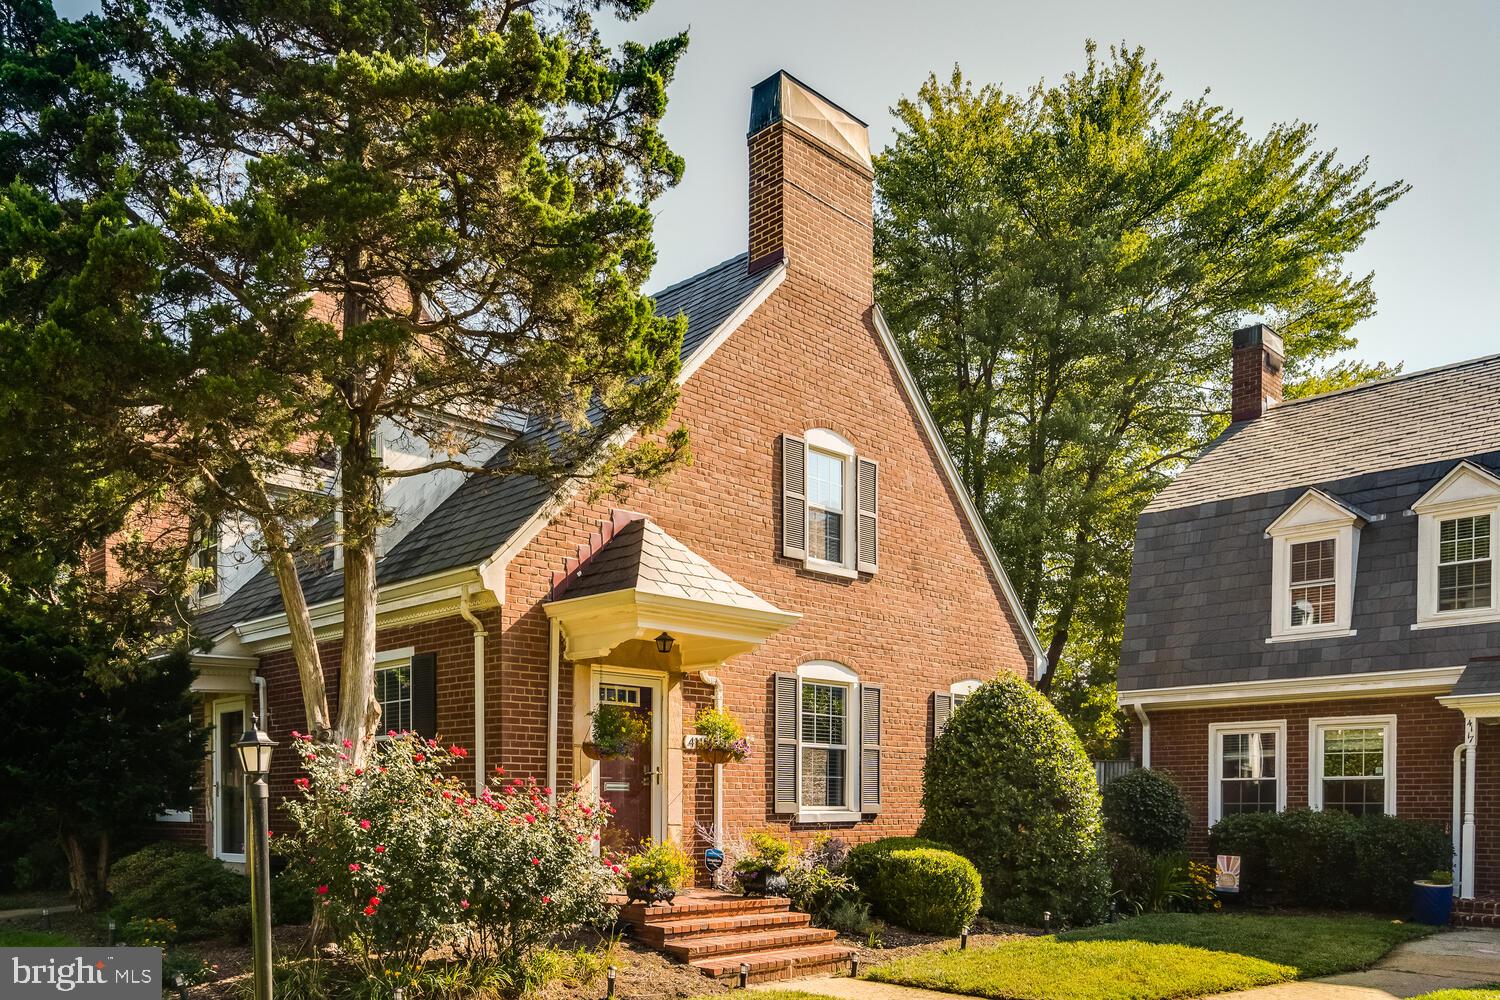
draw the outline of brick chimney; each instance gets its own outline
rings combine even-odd
[[[1236,330],[1233,335],[1231,422],[1239,422],[1257,419],[1282,400],[1284,351],[1282,338],[1275,330],[1263,323]]]
[[[809,277],[866,305],[873,301],[872,174],[867,125],[783,71],[754,86],[749,127],[749,269],[751,274],[786,259],[790,276]]]

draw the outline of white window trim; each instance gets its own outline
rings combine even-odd
[[[1272,574],[1272,613],[1270,643],[1352,636],[1358,633],[1352,627],[1352,610],[1361,523],[1354,515],[1334,504],[1317,491],[1308,491],[1265,531],[1273,545]],[[1315,625],[1292,626],[1291,583],[1291,549],[1294,544],[1330,539],[1335,542],[1335,616],[1332,622]],[[1326,514],[1320,517],[1317,508]]]
[[[961,703],[960,699],[966,700],[983,685],[983,681],[976,679],[966,679],[950,684],[951,711],[956,711]]]
[[[1276,757],[1277,779],[1277,812],[1285,811],[1287,807],[1286,743],[1287,723],[1285,719],[1270,721],[1256,721],[1209,724],[1208,731],[1209,786],[1208,824],[1210,828],[1222,818],[1221,765],[1221,736],[1228,734],[1263,732],[1274,732],[1277,737]]]
[[[861,705],[860,681],[857,673],[847,667],[832,661],[810,661],[797,667],[798,685],[797,704],[798,720],[797,767],[798,823],[840,823],[857,822],[862,819],[860,793],[861,789],[860,760],[861,735],[860,731]],[[848,688],[846,731],[846,783],[847,807],[840,809],[801,806],[803,744],[801,729],[802,684],[807,681],[842,685]]]
[[[811,556],[811,499],[804,499],[808,512],[805,521],[808,538],[804,540],[805,551],[804,565],[808,570],[856,580],[859,575],[855,566],[857,539],[856,481],[858,472],[856,452],[851,442],[832,431],[821,428],[814,428],[804,432],[803,439],[806,452],[815,451],[838,458],[844,463],[842,524],[841,529],[841,561],[835,562]],[[805,453],[804,465],[808,465]]]
[[[395,667],[410,666],[415,655],[415,647],[410,646],[383,651],[379,651],[375,654],[372,672],[377,674],[381,669]],[[386,733],[391,727],[385,726],[376,735],[377,742],[391,739]]]
[[[1311,718],[1309,722],[1308,804],[1310,808],[1321,811],[1323,807],[1323,791],[1324,737],[1326,730],[1341,728],[1373,728],[1380,727],[1384,729],[1384,748],[1385,810],[1387,815],[1396,815],[1397,805],[1396,789],[1397,785],[1396,760],[1397,740],[1397,718],[1394,714],[1379,715]]]
[[[1475,497],[1427,506],[1418,505],[1418,555],[1417,614],[1412,629],[1438,628],[1500,621],[1500,560],[1496,547],[1500,530],[1500,495]],[[1490,607],[1443,612],[1438,610],[1438,559],[1440,554],[1439,535],[1441,521],[1486,514],[1490,515],[1491,547],[1491,602]]]
[[[193,585],[190,605],[195,608],[204,610],[214,608],[221,604],[225,598],[224,589],[224,527],[221,521],[212,524],[214,539],[214,556],[213,577],[215,589],[211,595],[202,592],[201,583]],[[202,568],[199,564],[200,557],[204,550],[203,544],[208,532],[204,532],[195,542],[192,552],[192,569],[196,571]],[[180,820],[166,820],[176,822]]]

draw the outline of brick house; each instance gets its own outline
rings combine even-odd
[[[1500,604],[1493,575],[1492,535],[1500,526],[1500,356],[1491,356],[1302,400],[1281,402],[1282,340],[1267,326],[1253,326],[1234,333],[1232,425],[1145,510],[1138,523],[1119,677],[1119,703],[1131,718],[1132,756],[1138,763],[1172,773],[1185,791],[1193,813],[1191,846],[1202,855],[1212,823],[1233,812],[1306,808],[1391,813],[1441,824],[1453,837],[1456,893],[1465,898],[1500,892]]]
[[[672,837],[698,856],[710,836],[771,827],[802,841],[823,829],[853,841],[913,831],[920,819],[921,770],[935,722],[959,694],[1003,670],[1034,679],[1045,666],[1040,648],[873,298],[872,173],[865,125],[784,73],[754,87],[749,138],[749,246],[744,253],[657,294],[658,311],[687,316],[677,420],[691,428],[694,463],[612,504],[524,479],[436,474],[401,481],[395,524],[381,542],[376,684],[388,726],[435,734],[469,748],[476,781],[497,766],[556,785],[575,781],[593,786],[616,807],[618,840]],[[203,798],[192,812],[165,817],[175,835],[233,863],[243,858],[242,805],[230,745],[262,700],[269,732],[284,745],[305,724],[284,614],[271,575],[234,559],[227,532],[205,560],[221,574],[199,623],[213,645],[197,658],[206,719],[216,727]],[[683,747],[695,714],[718,699],[744,722],[753,741],[750,761],[715,768]],[[591,711],[603,701],[623,705],[649,718],[651,741],[632,759],[598,762],[582,753]],[[332,697],[337,691],[341,573],[320,568],[305,579]],[[502,421],[489,430],[496,457],[534,432]],[[271,780],[274,796],[291,794],[295,755],[283,751]],[[384,461],[402,461],[401,441],[381,439]]]

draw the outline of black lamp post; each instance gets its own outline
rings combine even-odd
[[[272,1000],[272,953],[269,844],[269,788],[267,782],[273,750],[277,745],[259,726],[259,717],[252,716],[251,725],[235,745],[242,765],[249,808],[249,849],[247,853],[251,892],[253,966],[253,1000]]]

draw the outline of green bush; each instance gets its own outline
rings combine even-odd
[[[1185,850],[1191,821],[1186,802],[1179,787],[1164,773],[1148,769],[1136,769],[1116,779],[1104,788],[1102,796],[1104,823],[1107,831],[1152,854],[1180,852]]]
[[[796,856],[784,871],[788,884],[787,893],[794,909],[811,914],[820,923],[824,923],[823,916],[836,901],[854,896],[858,893],[853,880],[846,870],[850,848],[841,840],[822,834]]]
[[[1213,853],[1240,855],[1242,890],[1247,898],[1318,908],[1350,908],[1399,913],[1408,903],[1411,883],[1437,868],[1451,865],[1451,842],[1439,827],[1428,823],[1382,815],[1358,818],[1337,810],[1317,811],[1303,809],[1279,813],[1242,814],[1223,818],[1211,831],[1210,842]]]
[[[692,863],[681,846],[671,840],[656,842],[648,839],[643,845],[641,851],[629,857],[625,862],[627,891],[632,898],[649,902],[669,898],[688,883],[692,870]]]
[[[923,798],[925,817],[918,834],[949,846],[973,862],[984,880],[984,912],[997,919],[1039,925],[1045,912],[1068,924],[1097,922],[1107,913],[1109,888],[1103,841],[1100,797],[1093,768],[1075,731],[1043,695],[1018,677],[1004,675],[981,686],[953,716],[926,759]]]
[[[211,918],[216,911],[249,901],[247,879],[205,854],[166,844],[154,844],[124,858],[114,866],[109,881],[112,897],[111,916],[122,923],[138,918],[170,919],[176,926],[178,937],[184,941],[215,935],[220,929]]]
[[[917,837],[889,837],[855,845],[849,852],[845,865],[845,871],[854,881],[860,890],[867,898],[871,898],[879,863],[890,854],[899,850],[924,849],[946,849],[944,844]]]
[[[886,917],[916,932],[946,935],[955,935],[970,924],[980,908],[983,892],[980,874],[967,859],[950,851],[926,848],[893,851],[880,862],[877,876]]]

